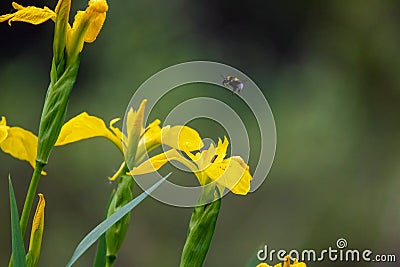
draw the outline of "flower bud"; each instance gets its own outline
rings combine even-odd
[[[38,263],[41,249],[42,237],[44,229],[44,216],[45,200],[43,194],[39,194],[39,200],[36,211],[34,217],[32,225],[30,240],[29,248],[28,252],[26,256],[27,262],[27,266],[35,267]]]
[[[114,261],[121,246],[125,237],[130,221],[130,213],[129,213],[111,227],[106,233],[107,259],[111,263]],[[120,208],[132,200],[132,194],[133,178],[130,176],[123,175],[119,178],[119,182],[116,190],[113,195],[108,209],[107,216],[108,217],[114,213]]]

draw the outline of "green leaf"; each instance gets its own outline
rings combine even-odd
[[[207,255],[211,242],[215,228],[220,208],[221,203],[221,199],[218,199],[213,202],[205,205],[195,207],[190,221],[187,239],[183,249],[181,258],[180,267],[201,267],[203,264]]]
[[[134,208],[140,203],[163,182],[172,174],[170,173],[161,179],[147,190],[131,201],[119,209],[113,214],[97,226],[85,237],[83,239],[79,244],[75,250],[70,260],[66,266],[69,267],[73,265],[84,253],[94,243],[113,225],[117,222]]]
[[[12,259],[13,263],[12,266],[21,267],[26,267],[26,255],[21,229],[20,227],[18,211],[11,179],[9,176],[9,184],[10,204],[11,216],[12,238]]]
[[[56,10],[57,14],[55,22],[54,32],[53,49],[53,57],[51,73],[51,81],[53,84],[57,82],[58,79],[62,74],[65,69],[65,51],[67,35],[68,27],[68,23],[71,5],[71,0],[67,1],[61,1],[58,10]]]
[[[79,60],[72,65],[67,66],[63,73],[56,83],[50,83],[46,95],[39,126],[38,141],[38,147],[36,161],[43,164],[47,164],[51,152],[58,138],[65,119],[70,94],[74,85],[77,75],[79,67]]]

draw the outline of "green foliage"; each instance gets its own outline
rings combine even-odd
[[[14,192],[11,180],[9,176],[9,184],[10,206],[11,215],[12,245],[12,258],[10,261],[10,266],[17,267],[27,267],[26,260],[26,255],[21,229],[20,227],[18,211]]]
[[[59,80],[51,82],[48,89],[39,127],[38,144],[37,161],[44,164],[47,164],[50,153],[58,138],[61,128],[64,123],[70,93],[72,89],[76,79],[79,67],[79,59],[74,64],[68,65]]]
[[[117,211],[97,226],[79,243],[67,265],[69,267],[73,265],[84,253],[94,243],[109,229],[117,222],[122,218],[140,203],[152,192],[159,186],[169,177],[171,173],[167,175],[152,186],[147,190],[131,201],[122,207]]]

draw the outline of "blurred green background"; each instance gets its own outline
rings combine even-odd
[[[257,83],[268,100],[275,116],[278,140],[275,160],[269,176],[259,190],[245,197],[230,194],[224,198],[218,224],[205,266],[245,266],[261,245],[268,245],[270,249],[325,249],[336,244],[338,238],[346,238],[350,248],[369,249],[376,253],[393,254],[400,260],[400,123],[400,58],[397,53],[400,46],[400,2],[395,0],[337,1],[111,1],[106,23],[98,39],[84,48],[78,80],[71,96],[68,111],[69,118],[83,111],[103,118],[106,122],[115,117],[122,117],[133,93],[148,77],[168,66],[191,60],[208,60],[226,63],[244,72]],[[48,175],[42,178],[38,189],[46,196],[46,225],[40,266],[64,266],[80,239],[101,220],[108,197],[114,185],[105,179],[118,168],[122,157],[110,142],[98,138],[54,149],[47,169]],[[36,133],[49,77],[52,48],[53,23],[49,22],[38,27],[15,22],[11,28],[5,23],[0,24],[0,114],[7,117],[9,125],[21,126]],[[191,209],[171,207],[149,198],[134,211],[128,235],[119,256],[116,266],[177,266],[184,242]],[[0,152],[0,215],[0,265],[5,266],[10,252],[10,233],[7,176],[11,173],[19,205],[21,209],[32,170],[28,164]],[[194,96],[213,96],[212,92],[200,88],[195,91],[179,91],[170,104],[159,108],[160,112]],[[336,262],[310,263],[307,266],[399,266],[395,263],[376,264]],[[238,98],[232,98],[225,90],[215,96],[238,108],[240,114],[247,114]],[[196,125],[203,136],[218,136],[203,120]],[[92,248],[75,266],[90,266],[94,252]],[[55,1],[24,1],[20,4],[55,7]],[[10,12],[12,1],[1,1],[0,14]],[[73,9],[85,9],[86,1],[73,1]],[[257,158],[251,158],[250,167],[255,165]]]

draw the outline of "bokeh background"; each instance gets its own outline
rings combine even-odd
[[[347,238],[349,248],[370,249],[376,253],[393,254],[400,260],[400,137],[400,59],[398,52],[400,45],[400,4],[397,0],[337,1],[111,1],[106,23],[96,42],[85,46],[78,79],[70,99],[68,118],[86,111],[107,121],[115,117],[122,117],[132,95],[143,81],[164,67],[191,60],[208,60],[226,63],[243,71],[257,83],[268,100],[275,116],[278,140],[275,161],[268,178],[259,190],[245,197],[230,194],[224,198],[217,227],[205,266],[245,266],[260,246],[267,245],[272,249],[324,249],[335,244],[338,238]],[[98,138],[55,149],[47,169],[48,175],[42,178],[38,190],[46,195],[46,226],[40,266],[64,266],[81,238],[101,220],[108,197],[114,185],[105,179],[116,170],[121,160],[120,154],[110,142]],[[36,133],[49,77],[52,48],[53,22],[38,26],[15,23],[10,28],[6,23],[0,24],[0,114],[6,116],[9,124],[26,128]],[[131,225],[116,266],[178,266],[192,209],[171,207],[149,198],[134,211]],[[32,170],[28,164],[0,153],[0,248],[0,265],[5,266],[10,252],[10,233],[7,176],[11,173],[20,209]],[[182,101],[195,96],[213,96],[238,109],[238,113],[245,117],[248,113],[240,99],[221,89],[216,93],[200,87],[179,91],[159,108],[160,114]],[[221,136],[221,131],[215,124],[199,120],[196,126],[203,136]],[[336,262],[308,263],[309,266],[399,266],[395,263],[376,264]],[[94,252],[92,248],[75,266],[90,266]],[[56,1],[24,1],[20,4],[55,7]],[[86,8],[86,0],[73,1],[73,11]],[[1,1],[0,13],[9,13],[11,1]],[[257,157],[249,159],[251,168],[256,163]]]

